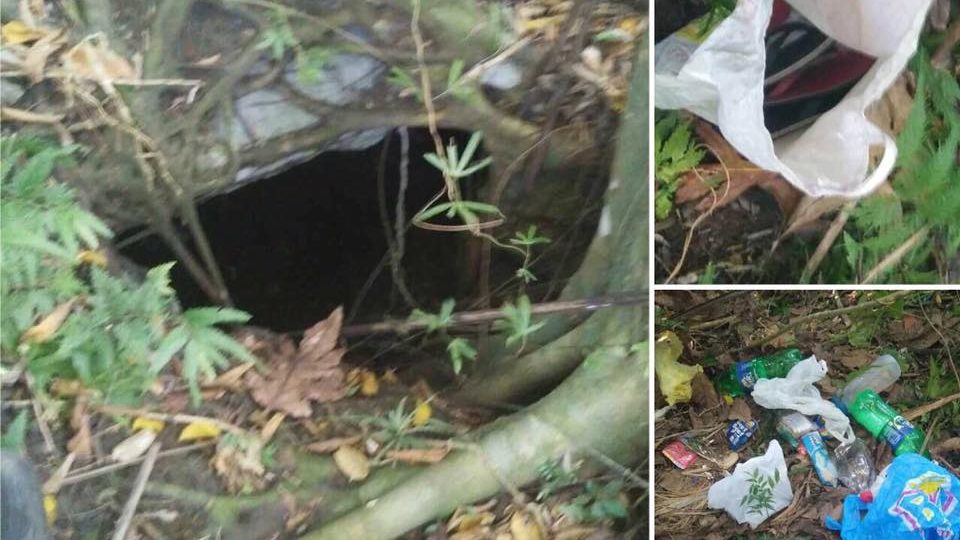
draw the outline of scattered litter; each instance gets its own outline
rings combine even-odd
[[[683,346],[678,336],[669,330],[661,334],[655,345],[655,371],[659,384],[660,389],[668,404],[673,405],[690,401],[692,394],[691,382],[696,375],[704,371],[700,365],[690,365],[682,364],[677,361],[683,351]]]
[[[828,516],[824,522],[828,529],[840,531],[842,540],[863,540],[877,538],[888,540],[902,540],[920,538],[957,538],[960,533],[960,480],[944,468],[917,454],[907,454],[896,457],[878,479],[871,498],[849,495],[844,499],[842,523]],[[865,509],[866,515],[860,516]]]
[[[875,467],[864,442],[857,438],[855,441],[849,444],[839,446],[834,452],[839,478],[842,484],[855,492],[862,492],[870,486],[875,477]]]
[[[812,356],[795,365],[784,378],[758,380],[753,390],[752,396],[757,404],[768,409],[787,409],[797,411],[809,416],[818,415],[822,417],[828,432],[843,443],[853,442],[854,436],[849,418],[834,404],[822,398],[814,383],[822,379],[827,373],[826,363]]]
[[[753,529],[770,516],[788,506],[793,496],[782,449],[776,440],[771,440],[765,454],[751,459],[738,465],[731,476],[717,482],[710,487],[708,494],[708,504],[709,508],[726,510],[738,523],[749,523]]]
[[[751,360],[738,362],[727,371],[717,384],[718,389],[722,394],[734,397],[742,396],[751,392],[758,380],[785,377],[792,367],[803,360],[803,354],[797,349],[787,349],[765,357],[757,357]]]
[[[840,392],[839,399],[843,406],[849,407],[863,390],[870,389],[877,393],[883,392],[895,383],[901,377],[901,369],[896,359],[890,355],[881,355],[875,359],[871,365],[859,375],[848,383]]]
[[[680,440],[676,440],[665,446],[661,451],[670,461],[679,468],[684,470],[690,467],[697,459],[697,454],[692,451]]]
[[[874,390],[866,389],[859,393],[856,399],[850,406],[850,413],[853,418],[870,432],[873,436],[886,442],[893,448],[895,455],[899,456],[908,453],[919,453],[923,445],[924,436],[922,432],[890,406]]]
[[[731,450],[738,450],[747,444],[748,440],[759,430],[759,422],[752,420],[748,422],[741,420],[736,420],[729,425],[726,432],[727,441]]]

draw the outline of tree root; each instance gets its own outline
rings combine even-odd
[[[452,454],[443,461],[422,471],[375,499],[303,537],[308,540],[336,540],[347,538],[362,540],[390,539],[432,520],[448,515],[459,506],[492,496],[505,488],[512,491],[537,479],[537,466],[570,452],[586,457],[599,458],[602,462],[630,463],[643,456],[647,441],[647,348],[642,345],[629,354],[627,347],[612,347],[599,350],[591,355],[576,372],[544,399],[524,411],[497,421],[476,445]]]

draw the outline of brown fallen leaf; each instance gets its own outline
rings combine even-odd
[[[343,446],[355,444],[361,440],[361,436],[357,435],[356,436],[344,437],[338,437],[312,443],[307,446],[308,450],[315,453],[324,454],[334,452]]]
[[[451,449],[445,445],[431,448],[387,451],[386,456],[388,460],[411,464],[429,464],[436,463],[444,459]]]
[[[73,306],[76,301],[76,297],[59,305],[39,322],[25,331],[20,339],[21,343],[39,344],[50,340],[69,315]]]
[[[49,30],[41,28],[36,28],[28,25],[22,21],[18,20],[14,20],[2,25],[0,29],[0,35],[6,45],[12,45],[29,43],[40,39],[49,33]]]
[[[749,422],[752,418],[752,412],[746,400],[742,398],[736,398],[730,406],[728,413],[728,420],[742,420],[745,422]]]
[[[129,62],[111,49],[106,39],[101,36],[92,36],[85,39],[61,55],[62,68],[69,76],[82,79],[87,79],[99,82],[109,82],[119,79],[138,79],[137,73]]]
[[[244,490],[253,490],[258,491],[266,487],[267,481],[265,468],[261,460],[263,445],[258,437],[224,437],[219,440],[216,452],[211,461],[211,465],[224,482],[228,491],[235,493]]]
[[[697,209],[702,212],[714,205],[714,199],[710,187],[706,182],[714,182],[718,185],[714,189],[718,198],[716,208],[722,207],[737,199],[750,188],[757,187],[770,193],[776,200],[784,216],[792,214],[801,197],[800,191],[787,182],[777,173],[760,168],[745,159],[706,121],[698,121],[696,132],[721,163],[702,166],[696,171],[689,171],[682,176],[675,197],[675,203],[680,204],[698,200]],[[729,188],[724,185],[729,173]]]
[[[77,456],[77,458],[82,460],[92,456],[92,432],[90,426],[90,418],[87,409],[87,400],[85,396],[81,396],[76,401],[71,416],[70,426],[74,431],[74,436],[68,441],[67,446],[68,450]]]
[[[26,53],[23,58],[21,66],[23,70],[29,77],[32,83],[37,83],[43,79],[47,60],[52,54],[66,44],[65,30],[61,30],[54,32],[50,32],[35,42]]]
[[[311,415],[311,401],[326,402],[337,400],[345,396],[344,373],[340,363],[345,352],[345,348],[336,348],[343,317],[343,310],[340,306],[327,318],[306,331],[298,349],[294,349],[289,339],[285,338],[279,351],[269,360],[268,371],[264,376],[254,370],[246,375],[245,382],[255,400],[269,410],[282,411],[296,418],[303,418]]]
[[[335,463],[340,471],[352,482],[364,480],[369,475],[371,466],[369,460],[365,454],[361,451],[352,446],[346,445],[340,447],[333,455]]]
[[[267,444],[271,440],[282,423],[286,416],[284,413],[277,412],[266,423],[261,430],[260,436],[262,443]]]
[[[839,350],[839,348],[834,350],[834,356],[839,358],[840,363],[850,370],[856,370],[871,363],[874,357],[872,353],[866,350],[860,349],[853,349]]]

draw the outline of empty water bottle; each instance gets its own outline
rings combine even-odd
[[[788,438],[793,438],[802,444],[820,481],[825,485],[831,487],[837,487],[838,472],[837,468],[830,456],[816,425],[805,416],[799,413],[794,412],[782,415],[778,423],[777,429],[780,434]]]
[[[923,434],[871,389],[867,389],[860,392],[849,408],[852,416],[875,437],[885,441],[893,448],[895,455],[899,456],[905,453],[919,453],[922,447],[924,438]]]
[[[856,492],[860,492],[869,488],[875,477],[875,468],[866,446],[860,439],[856,439],[851,443],[839,446],[834,452],[839,478],[843,484]]]
[[[848,409],[863,390],[870,389],[877,393],[883,392],[897,381],[901,375],[901,369],[896,359],[890,355],[881,355],[875,359],[871,365],[859,375],[848,383],[841,391],[839,395],[840,399]]]

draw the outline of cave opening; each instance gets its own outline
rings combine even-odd
[[[341,304],[348,313],[355,310],[358,320],[378,319],[388,315],[404,317],[411,309],[398,295],[386,257],[388,250],[385,221],[393,231],[400,184],[401,142],[398,130],[391,130],[380,143],[360,151],[329,151],[268,178],[261,179],[207,199],[198,204],[200,219],[235,305],[253,315],[251,323],[278,331],[300,331],[326,316]],[[477,291],[470,279],[464,279],[468,235],[408,228],[405,235],[404,280],[413,297],[429,309],[448,297],[472,297]],[[421,157],[435,148],[426,128],[409,128],[408,180],[403,206],[407,221],[440,192],[443,186],[442,174]],[[176,259],[172,252],[157,236],[141,231],[129,231],[118,239],[121,253],[139,265],[149,267]],[[186,308],[211,304],[180,263],[170,274],[181,305]],[[477,197],[486,179],[485,169],[461,182],[465,197]],[[440,132],[445,144],[452,139],[462,149],[470,133],[447,130]],[[180,228],[181,238],[189,239],[185,226]],[[475,159],[485,157],[481,147]],[[376,279],[369,279],[379,269]]]

